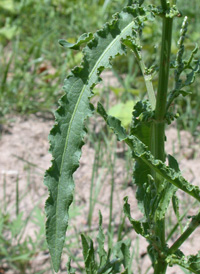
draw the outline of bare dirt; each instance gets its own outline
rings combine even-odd
[[[28,217],[36,206],[43,212],[45,200],[48,195],[47,189],[43,184],[43,179],[44,171],[50,166],[51,156],[48,152],[48,135],[54,120],[32,115],[26,118],[22,117],[13,117],[8,119],[8,123],[1,128],[0,149],[0,184],[2,190],[0,194],[1,207],[10,212],[12,218],[15,218],[16,190],[16,183],[19,182],[19,190],[20,196],[19,211],[23,213],[24,218]],[[80,243],[80,236],[74,237],[80,232],[94,231],[89,235],[95,235],[98,225],[98,211],[101,210],[103,216],[103,220],[105,231],[108,227],[110,191],[112,178],[111,173],[107,173],[107,163],[102,164],[95,182],[95,187],[97,196],[92,218],[92,226],[89,230],[87,223],[92,172],[95,153],[94,147],[87,143],[83,148],[80,166],[75,175],[76,188],[75,191],[75,201],[71,212],[72,218],[66,242],[75,256],[79,257],[81,252],[78,246]],[[193,184],[199,185],[200,171],[199,165],[200,155],[199,145],[189,133],[185,131],[180,131],[180,137],[178,138],[177,130],[172,126],[167,132],[166,152],[174,155],[178,158],[183,175]],[[137,219],[141,216],[140,212],[137,207],[137,202],[135,198],[135,190],[129,183],[124,188],[125,175],[124,173],[125,161],[124,157],[117,157],[116,161],[114,174],[115,188],[113,206],[113,225],[115,232],[121,221],[121,211],[123,204],[123,197],[128,195],[131,206],[133,217]],[[137,236],[134,231],[128,234],[132,240],[132,244],[135,248],[134,273],[144,273],[150,264],[149,258],[145,254],[147,245],[144,240]],[[49,256],[47,252],[43,251],[35,255],[31,263],[32,273],[37,273],[36,270],[45,270],[49,265]],[[200,231],[198,228],[193,235],[182,247],[183,252],[187,255],[197,253],[199,249]],[[178,192],[182,201],[181,205],[182,209],[189,207],[188,216],[197,213],[197,208],[192,205],[193,200],[182,192]],[[35,234],[40,229],[30,221],[24,234],[23,239],[29,234],[34,240]],[[184,273],[178,267],[168,268],[167,274]],[[63,270],[59,273],[67,273],[64,268],[68,258],[66,254],[63,258]],[[9,270],[4,273],[20,273],[13,270]],[[52,273],[50,269],[44,273]],[[6,201],[3,199],[6,193]]]

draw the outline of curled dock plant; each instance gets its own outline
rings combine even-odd
[[[123,141],[131,148],[135,164],[133,175],[133,180],[137,187],[136,196],[143,212],[145,221],[136,220],[132,219],[127,196],[124,200],[124,211],[136,232],[146,238],[149,244],[148,253],[151,259],[154,273],[165,273],[168,265],[178,264],[195,273],[200,273],[199,260],[199,255],[186,258],[179,248],[183,243],[197,227],[200,221],[199,213],[193,217],[189,226],[170,248],[168,247],[165,232],[165,217],[167,209],[171,200],[175,200],[177,190],[180,189],[200,202],[200,189],[183,178],[175,158],[168,156],[168,167],[166,163],[165,142],[165,128],[177,115],[169,111],[171,105],[178,96],[189,94],[185,88],[193,83],[196,76],[200,71],[199,60],[196,60],[197,46],[192,52],[189,60],[183,60],[184,46],[184,39],[187,29],[187,17],[183,22],[180,36],[178,53],[174,62],[170,62],[173,20],[182,17],[174,1],[160,0],[160,6],[149,5],[144,7],[145,1],[129,1],[122,11],[114,15],[112,21],[106,24],[94,34],[90,33],[83,34],[76,43],[72,44],[64,40],[59,41],[65,48],[77,50],[84,45],[82,62],[80,66],[73,69],[64,82],[64,94],[59,103],[59,107],[55,113],[55,124],[49,135],[50,149],[53,158],[51,167],[46,171],[44,181],[50,193],[45,206],[47,219],[46,226],[46,237],[54,269],[58,273],[69,217],[69,208],[73,200],[74,190],[73,174],[78,167],[81,154],[81,148],[84,143],[85,129],[85,122],[87,117],[92,115],[95,107],[90,103],[90,99],[93,94],[93,89],[101,80],[100,75],[103,70],[112,66],[111,62],[117,55],[125,55],[128,48],[132,51],[140,67],[146,86],[148,99],[136,103],[133,110],[129,133],[121,125],[121,121],[107,114],[103,106],[99,102],[97,110],[117,136],[118,140]],[[120,254],[116,255],[114,261],[110,260],[110,253],[106,253],[103,247],[104,238],[102,228],[102,217],[100,213],[98,244],[99,243],[100,262],[96,262],[93,241],[84,235],[81,235],[86,273],[128,273],[132,273],[128,245],[124,243],[119,243]],[[162,36],[157,90],[155,92],[152,80],[152,69],[146,67],[143,59],[141,38],[145,22],[157,20],[160,16],[162,20]],[[170,92],[168,82],[170,69],[174,69],[174,89]],[[68,273],[75,273],[68,262]],[[186,80],[182,80],[182,74],[186,74]],[[122,265],[124,270],[119,272]]]

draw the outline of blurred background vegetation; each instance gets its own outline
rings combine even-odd
[[[80,63],[82,56],[81,52],[62,49],[58,42],[59,39],[67,39],[73,43],[83,32],[92,32],[100,28],[104,23],[112,18],[112,14],[120,10],[129,1],[121,0],[37,0],[0,0],[0,112],[1,122],[7,113],[17,113],[24,114],[40,112],[50,112],[56,107],[57,101],[62,93],[62,83],[69,70]],[[125,101],[137,95],[144,96],[145,89],[139,69],[132,54],[128,53],[130,58],[123,57],[117,58],[114,62],[114,72],[122,86],[121,90],[110,87],[114,92]],[[197,81],[192,90],[192,96],[179,99],[179,112],[184,115],[179,119],[181,127],[185,127],[194,133],[200,118],[196,119],[200,103],[198,92],[199,83]],[[200,14],[200,3],[196,0],[187,1],[179,0],[177,2],[183,16],[189,16],[189,24],[188,38],[186,41],[186,49],[192,49],[199,40]],[[157,64],[160,41],[161,30],[160,26],[157,22],[146,26],[143,35],[143,42],[144,54],[147,65]],[[173,43],[172,52],[176,54],[180,27],[182,20],[175,20],[174,38]],[[146,0],[147,4],[159,4],[159,0],[148,1]],[[127,77],[121,77],[122,72]],[[154,83],[156,86],[156,76]]]
[[[64,51],[58,43],[59,39],[63,38],[73,42],[84,32],[91,32],[101,27],[103,23],[110,19],[112,13],[120,9],[124,3],[121,1],[75,0],[69,1],[63,0],[0,0],[0,11],[1,15],[0,22],[0,81],[1,85],[0,90],[0,115],[4,115],[10,112],[26,113],[42,111],[50,111],[59,97],[63,80],[66,75],[71,68],[80,63],[82,56],[80,52]]]

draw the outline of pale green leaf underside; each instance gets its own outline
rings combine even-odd
[[[116,15],[111,24],[106,24],[103,29],[98,31],[94,36],[93,40],[89,42],[85,49],[83,50],[84,56],[81,66],[74,69],[65,81],[64,86],[65,94],[60,101],[60,106],[55,114],[56,122],[49,135],[50,145],[50,151],[53,157],[52,165],[46,172],[44,182],[47,186],[49,191],[49,197],[46,202],[46,213],[47,217],[46,228],[46,236],[54,268],[56,272],[59,270],[61,256],[65,238],[65,235],[68,223],[68,210],[73,198],[74,185],[73,174],[78,167],[81,154],[81,147],[83,144],[83,138],[85,133],[84,128],[84,122],[87,116],[91,114],[89,99],[92,93],[92,89],[99,81],[99,76],[103,69],[110,67],[110,60],[117,55],[121,55],[125,53],[125,48],[120,41],[128,36],[136,35],[132,28],[136,28],[135,18],[139,15],[145,15],[144,10],[138,7],[127,7],[121,13]],[[88,37],[84,37],[81,41]]]

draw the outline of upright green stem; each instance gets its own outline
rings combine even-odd
[[[161,5],[164,11],[165,10],[167,9],[167,5],[166,0],[161,0]]]
[[[155,114],[155,118],[154,122],[152,126],[152,138],[151,151],[155,158],[165,161],[165,144],[164,146],[165,138],[165,120],[166,110],[167,96],[168,84],[169,72],[170,60],[171,46],[172,32],[172,28],[173,18],[166,18],[164,15],[163,19],[162,34],[162,39],[160,61],[160,66],[159,75],[158,88],[156,102]],[[161,219],[155,219],[155,236],[159,238],[160,246],[160,254],[158,251],[158,257],[154,267],[154,274],[162,274],[166,273],[167,265],[165,261],[161,255],[161,251],[165,249],[166,244],[165,233],[165,218]],[[163,188],[163,179],[160,178],[159,175],[153,174],[154,175],[158,196]],[[161,4],[164,11],[168,8],[165,0],[161,0]]]
[[[153,137],[152,152],[157,159],[164,161],[165,159],[164,143],[165,139],[165,123],[166,107],[167,99],[168,81],[169,75],[170,57],[171,47],[172,27],[173,19],[164,17],[163,20],[162,37],[162,41],[160,61],[160,66],[158,86],[157,96],[156,101],[155,116],[155,120],[153,133]],[[159,190],[161,186],[157,186]]]
[[[158,88],[156,106],[155,114],[156,118],[157,121],[162,122],[166,113],[166,105],[167,97],[168,81],[169,75],[170,59],[171,47],[172,31],[172,27],[173,19],[171,18],[163,18],[162,39],[161,55],[160,60],[160,66],[159,77]]]
[[[200,224],[200,211],[196,216],[192,218],[192,220],[189,225],[188,227],[183,233],[175,242],[171,247],[169,250],[169,254],[171,254],[175,253],[178,249],[183,243],[185,240],[189,238],[189,237],[195,230]]]

